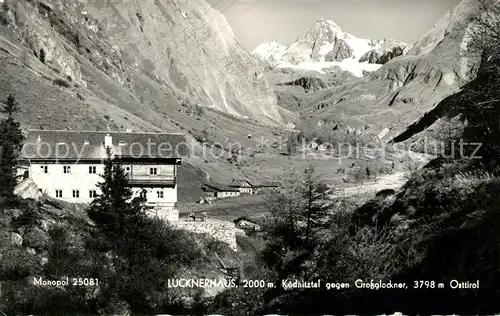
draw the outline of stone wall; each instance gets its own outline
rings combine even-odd
[[[217,240],[228,243],[231,248],[235,251],[237,251],[236,238],[236,228],[234,223],[230,222],[212,219],[208,219],[206,222],[200,221],[188,221],[184,219],[176,222],[172,222],[173,225],[179,229],[184,229],[194,233],[206,233],[208,234]]]
[[[179,210],[174,208],[175,209],[164,209],[158,208],[160,209],[155,209],[149,210],[147,214],[151,217],[157,217],[165,221],[169,222],[174,223],[179,221]]]

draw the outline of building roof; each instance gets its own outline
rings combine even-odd
[[[241,179],[233,179],[231,184],[229,185],[232,187],[255,187],[249,181]]]
[[[239,190],[233,187],[221,184],[215,183],[207,183],[202,186],[202,189],[207,192],[224,192],[222,191],[229,192],[239,192]]]
[[[259,185],[261,187],[279,187],[279,182],[265,182]]]
[[[35,160],[39,159],[44,160],[101,160],[106,158],[106,150],[104,146],[105,138],[109,134],[113,148],[113,153],[124,158],[145,159],[149,159],[178,158],[188,156],[191,148],[186,139],[185,134],[163,133],[147,133],[125,132],[97,131],[77,131],[55,130],[30,130],[27,135],[21,155],[23,159]]]

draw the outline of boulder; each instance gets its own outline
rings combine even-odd
[[[41,229],[45,232],[48,232],[49,230],[49,222],[46,220],[42,220],[40,221],[40,225]]]
[[[26,249],[27,253],[32,254],[30,255],[35,255],[36,253],[35,249],[28,247]]]
[[[23,239],[21,235],[17,233],[13,232],[11,234],[11,243],[16,246],[22,246],[23,242]]]
[[[27,178],[16,186],[13,193],[24,199],[28,199],[29,198],[38,201],[43,195],[39,190],[37,186],[31,178]]]

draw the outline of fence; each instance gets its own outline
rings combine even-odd
[[[214,214],[207,212],[207,219],[211,219],[225,222],[229,222],[233,223],[236,218],[235,217],[230,215]],[[180,220],[187,221],[189,221],[189,214],[183,214],[180,216]],[[201,214],[203,212],[195,212],[197,222],[198,220],[198,219],[202,217]]]

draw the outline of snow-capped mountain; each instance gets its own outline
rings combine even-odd
[[[261,60],[264,60],[271,63],[279,62],[281,58],[286,51],[287,47],[278,43],[277,41],[270,41],[263,43],[256,47],[252,53],[256,57]]]
[[[297,39],[294,43],[287,47],[275,41],[271,41],[261,44],[252,52],[253,56],[268,63],[269,65],[282,68],[314,69],[319,71],[336,66],[351,72],[357,76],[362,76],[364,71],[375,71],[385,62],[397,56],[402,55],[404,50],[408,45],[400,41],[390,39],[374,40],[359,38],[345,32],[332,20],[319,19],[315,25],[303,36]]]
[[[398,56],[405,54],[409,45],[400,41],[392,39],[386,39],[378,41],[373,41],[375,46],[376,47],[363,54],[359,60],[359,62],[365,62],[377,64],[385,64],[390,60]]]

